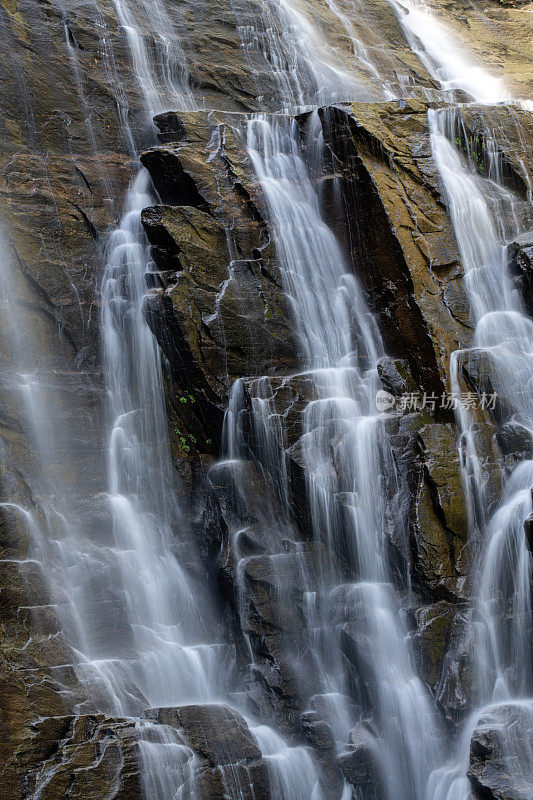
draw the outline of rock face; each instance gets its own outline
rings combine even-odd
[[[151,148],[140,156],[166,205],[144,209],[142,219],[158,268],[159,285],[149,293],[146,303],[146,318],[168,359],[172,373],[174,398],[193,396],[196,402],[192,410],[201,427],[192,431],[202,450],[207,439],[219,446],[221,425],[230,387],[237,377],[291,372],[296,368],[298,350],[291,324],[291,318],[265,220],[262,198],[242,141],[247,119],[239,114],[180,114],[180,141]],[[181,409],[179,399],[173,403],[177,430],[191,430],[189,408]],[[207,160],[204,153],[211,148],[211,154]],[[179,449],[181,435],[175,438]]]
[[[281,289],[281,278],[268,237],[264,204],[242,140],[247,118],[239,115],[206,115],[202,112],[172,117],[179,139],[146,151],[142,157],[165,204],[144,210],[142,223],[162,265],[160,285],[147,298],[147,319],[173,369],[172,397],[194,391],[193,415],[202,427],[197,448],[217,434],[205,425],[224,409],[232,381],[244,375],[241,418],[249,446],[254,447],[253,417],[247,412],[257,396],[267,398],[272,413],[279,416],[278,456],[289,470],[290,502],[297,529],[257,536],[271,514],[282,520],[284,514],[266,486],[269,512],[260,509],[258,496],[244,500],[253,503],[253,518],[242,518],[249,527],[236,554],[223,541],[222,575],[226,594],[241,594],[240,625],[255,644],[257,677],[263,698],[259,703],[287,731],[298,725],[301,699],[318,691],[303,664],[313,652],[301,638],[303,591],[321,560],[310,546],[283,554],[283,541],[308,536],[302,500],[298,448],[305,405],[313,396],[313,378],[291,375],[299,361],[298,345],[291,332],[291,314]],[[466,311],[452,315],[442,298],[460,297],[460,267],[454,238],[430,166],[425,106],[393,104],[321,110],[327,144],[325,194],[336,179],[345,198],[344,216],[326,202],[332,224],[347,245],[350,240],[353,269],[362,280],[386,342],[406,361],[381,365],[384,385],[400,393],[413,390],[440,398],[448,381],[447,370],[450,354],[470,333]],[[391,532],[405,570],[411,571],[423,597],[455,602],[465,597],[469,563],[465,508],[454,425],[434,422],[439,418],[438,401],[434,413],[408,415],[395,421],[398,475],[408,506],[408,547],[400,543],[400,531]],[[171,400],[179,432],[191,421],[191,412]],[[441,668],[447,637],[433,657],[433,672]],[[397,226],[386,213],[396,215],[404,207],[405,225]],[[415,185],[419,191],[424,223],[417,216]],[[348,226],[355,224],[359,239],[348,238]],[[297,119],[303,133],[309,120],[304,116]],[[231,253],[225,234],[231,224]],[[348,564],[339,562],[339,570],[349,574]],[[417,151],[418,167],[407,154]],[[242,617],[242,595],[249,605]],[[204,156],[208,143],[211,154],[207,164]],[[396,298],[392,305],[386,301],[387,292]],[[391,167],[396,158],[403,171]],[[429,679],[436,688],[440,675]],[[354,203],[363,194],[364,203]]]
[[[325,108],[321,113],[324,123],[326,141],[331,154],[331,181],[340,186],[343,202],[342,210],[332,202],[327,205],[329,222],[339,234],[351,256],[353,268],[366,289],[370,306],[377,316],[388,354],[408,361],[410,370],[420,390],[440,397],[445,385],[450,353],[469,337],[469,313],[461,282],[462,273],[455,238],[446,213],[437,172],[431,160],[426,105],[400,102],[380,105],[355,104],[347,111]]]
[[[338,759],[343,773],[348,783],[352,785],[356,791],[369,800],[380,800],[384,793],[380,785],[380,778],[373,754],[373,749],[376,745],[373,735],[362,723],[351,732],[346,749],[340,754]]]
[[[102,715],[45,718],[33,725],[33,733],[25,748],[18,753],[18,760],[21,767],[27,769],[25,785],[26,796],[59,797],[70,795],[81,800],[101,800],[114,797],[123,799],[134,800],[143,796],[139,767],[137,736],[134,723],[126,720],[106,718]]]
[[[533,712],[530,706],[500,705],[487,709],[479,719],[471,740],[468,776],[472,785],[474,797],[480,800],[527,800],[531,795],[531,787],[533,783],[533,761],[531,757],[531,736],[533,721]]]
[[[509,269],[513,277],[514,282],[522,298],[525,307],[529,315],[533,317],[533,243],[530,237],[525,237],[523,241],[517,241],[508,246]]]
[[[63,598],[52,596],[20,507],[41,519],[58,475],[69,475],[73,507],[94,536],[104,537],[112,524],[105,510],[107,439],[101,369],[100,288],[110,230],[117,227],[127,187],[142,163],[151,176],[154,191],[140,218],[152,253],[143,312],[161,351],[171,446],[187,528],[199,549],[209,587],[216,595],[243,692],[236,702],[310,753],[332,800],[340,798],[344,781],[364,800],[383,800],[372,723],[359,723],[341,751],[328,724],[313,649],[304,622],[313,601],[330,609],[326,632],[335,636],[357,719],[370,717],[373,702],[365,677],[366,635],[356,612],[348,615],[343,586],[356,578],[354,553],[344,545],[326,560],[323,534],[312,529],[302,449],[306,406],[317,398],[315,374],[301,374],[302,356],[269,227],[267,207],[246,148],[246,128],[254,111],[281,112],[283,92],[297,98],[314,83],[316,113],[298,113],[292,121],[305,141],[318,117],[323,133],[322,163],[316,165],[314,147],[303,151],[331,225],[377,321],[387,354],[378,365],[379,378],[398,403],[390,417],[391,466],[382,486],[391,510],[386,537],[421,676],[450,726],[467,715],[473,703],[471,642],[465,638],[473,556],[453,413],[439,402],[451,385],[450,355],[466,347],[459,368],[461,388],[490,392],[490,362],[471,345],[471,323],[460,258],[431,149],[427,117],[430,102],[441,100],[436,83],[409,45],[400,25],[397,5],[386,0],[363,3],[346,26],[345,6],[309,0],[305,7],[315,31],[298,49],[288,34],[299,26],[282,4],[253,0],[164,3],[164,22],[136,9],[134,21],[153,82],[139,83],[128,37],[130,26],[114,4],[5,0],[1,4],[0,69],[0,218],[5,276],[15,316],[24,308],[36,336],[23,344],[47,388],[41,403],[57,410],[57,454],[46,492],[35,490],[33,448],[19,400],[5,383],[0,388],[2,483],[0,494],[0,797],[4,800],[136,800],[149,795],[147,745],[170,743],[182,752],[184,773],[191,767],[198,799],[278,800],[271,771],[244,716],[225,704],[151,709],[134,720],[105,709],[100,686],[86,686],[60,620]],[[468,45],[490,52],[491,66],[525,95],[530,85],[526,2],[430,3]],[[488,175],[487,136],[497,143],[503,184],[526,202],[531,141],[527,112],[517,108],[471,108],[463,110],[457,148]],[[511,706],[486,713],[474,733],[469,777],[478,800],[525,800],[527,786],[501,761],[501,731],[523,732],[530,723]],[[502,467],[531,456],[531,440],[509,405],[477,418],[492,504],[499,498]],[[509,267],[528,314],[533,308],[531,236],[509,245]],[[162,112],[155,94],[164,81],[165,50],[182,42],[184,54],[176,56],[191,88],[188,95],[169,87]],[[326,107],[314,71],[327,56],[334,60],[340,101]],[[243,457],[238,468],[214,460],[229,451],[229,405]],[[111,584],[108,607],[97,609],[126,650]],[[272,423],[268,463],[257,463],[266,441],[258,408]],[[423,409],[399,408],[406,393],[435,398]],[[1,366],[15,363],[15,348],[1,336]],[[141,711],[149,703],[126,684]],[[531,546],[533,523],[528,519],[523,532]],[[339,495],[338,519],[348,512]],[[408,99],[382,102],[383,93]]]
[[[151,709],[146,715],[160,724],[180,731],[188,747],[192,749],[196,759],[194,781],[194,786],[186,785],[186,789],[195,793],[202,800],[215,800],[228,794],[241,797],[245,800],[266,800],[270,797],[269,790],[268,767],[243,717],[232,709],[222,705],[204,705],[173,708]]]

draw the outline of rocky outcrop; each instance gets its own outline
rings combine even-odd
[[[530,113],[519,107],[509,106],[494,106],[487,112],[486,108],[472,105],[459,112],[452,110],[447,112],[450,129],[449,134],[455,145],[459,149],[470,159],[477,172],[485,177],[492,177],[497,174],[499,183],[510,190],[515,196],[514,202],[518,205],[520,201],[527,201],[529,188],[529,175],[533,164],[531,156],[533,141],[529,123]],[[524,211],[527,219],[527,207]]]
[[[508,246],[508,266],[517,290],[521,297],[527,312],[531,316],[533,316],[533,236],[527,235]]]
[[[79,800],[140,800],[143,796],[136,726],[133,721],[109,718],[99,715],[43,718],[33,725],[31,737],[17,753],[19,767],[25,771],[25,796],[54,797],[70,796]]]
[[[337,208],[332,199],[325,207],[329,222],[339,235],[351,257],[352,266],[366,290],[370,307],[376,315],[388,355],[406,360],[419,390],[440,397],[448,382],[447,371],[451,352],[470,337],[468,305],[461,284],[462,270],[452,227],[446,213],[439,176],[431,159],[426,107],[423,103],[401,102],[371,106],[357,103],[346,110],[326,109],[321,112],[326,142],[330,155],[330,175],[321,181],[340,187],[343,208]]]
[[[306,731],[300,699],[316,691],[312,678],[303,680],[303,661],[313,655],[300,631],[303,625],[300,574],[312,585],[313,561],[319,554],[307,545],[287,544],[310,537],[299,446],[304,407],[314,397],[313,376],[294,374],[300,356],[267,228],[264,201],[241,139],[248,119],[243,114],[166,114],[158,122],[164,142],[141,156],[164,202],[143,211],[143,224],[153,248],[160,281],[147,298],[147,318],[170,364],[172,383],[169,395],[180,457],[198,474],[208,438],[218,444],[216,429],[227,402],[229,387],[240,377],[239,425],[251,457],[262,452],[264,433],[250,409],[260,401],[273,419],[272,464],[265,464],[263,479],[249,461],[240,476],[213,472],[214,501],[226,523],[217,527],[219,583],[255,652],[254,709],[287,731]],[[470,593],[471,547],[453,414],[441,398],[450,385],[450,354],[471,339],[468,303],[461,284],[462,271],[437,172],[431,158],[425,104],[412,101],[319,110],[326,143],[320,186],[328,220],[349,253],[351,266],[363,284],[390,354],[380,362],[378,371],[385,389],[398,399],[389,424],[396,473],[389,485],[399,487],[406,532],[391,527],[390,538],[400,585],[408,573],[421,601],[415,612],[415,639],[422,674],[449,720],[461,719],[471,703],[471,646],[465,639],[464,605]],[[485,416],[477,423],[486,443],[487,464],[492,466],[491,503],[498,498],[501,452],[515,445],[516,433],[502,429],[495,444],[495,420]],[[343,623],[342,638],[347,668],[364,706],[366,701],[358,629]],[[267,518],[284,519],[276,493],[287,475],[294,528],[273,530]],[[479,393],[490,389],[473,370],[473,351],[466,351],[460,378]],[[401,411],[401,398],[409,393],[428,400],[422,412]],[[199,420],[194,448],[202,456],[197,462],[183,429]],[[238,546],[231,542],[230,530],[235,513],[240,521]],[[296,118],[305,143],[310,117]],[[350,553],[343,553],[338,574],[349,568]],[[233,499],[220,488],[229,479]],[[243,488],[247,480],[256,489],[250,493]]]
[[[409,553],[403,555],[411,565],[412,575],[422,596],[428,599],[439,599],[454,602],[467,597],[470,562],[465,498],[457,449],[457,433],[454,425],[442,423],[434,423],[422,414],[407,413],[402,418],[392,418],[389,424],[393,451],[402,493],[408,506],[404,511],[409,530]]]
[[[25,308],[39,345],[27,344],[35,364],[50,379],[42,402],[61,409],[59,430],[69,430],[75,449],[60,441],[54,472],[74,475],[72,505],[95,536],[111,526],[101,507],[105,481],[100,364],[100,286],[109,230],[117,225],[126,188],[138,168],[136,151],[153,179],[154,197],[141,216],[154,264],[147,273],[146,319],[162,351],[173,459],[183,478],[183,505],[235,646],[250,709],[263,721],[272,721],[293,740],[312,747],[328,787],[336,795],[344,779],[370,800],[382,797],[370,726],[358,725],[338,760],[328,725],[304,618],[311,600],[333,605],[327,631],[337,639],[350,690],[365,713],[373,705],[365,679],[368,651],[357,615],[343,616],[341,598],[326,595],[334,580],[353,580],[354,557],[339,545],[335,558],[324,558],[324,543],[310,524],[301,440],[305,406],[316,397],[314,376],[298,374],[302,361],[268,228],[265,203],[243,142],[250,111],[281,109],[280,89],[298,96],[297,76],[308,91],[327,54],[336,68],[340,101],[405,92],[409,101],[343,104],[319,110],[325,136],[324,164],[314,172],[328,215],[376,316],[388,354],[378,369],[384,388],[398,398],[409,392],[440,396],[450,384],[449,354],[470,343],[471,329],[458,252],[429,145],[426,96],[438,99],[437,86],[406,41],[393,5],[385,0],[363,4],[348,25],[339,6],[310,0],[306,7],[314,23],[303,31],[304,47],[281,64],[279,42],[288,47],[298,18],[287,18],[283,2],[166,3],[163,21],[135,12],[140,45],[145,45],[152,84],[135,80],[126,23],[113,4],[6,0],[1,4],[0,199],[6,249],[5,278],[12,291],[14,314]],[[38,520],[46,501],[31,490],[31,446],[15,399],[2,389],[0,419],[3,463],[16,465],[2,476],[0,531],[0,754],[3,797],[140,800],[143,744],[156,745],[167,735],[193,764],[199,800],[214,800],[232,793],[248,800],[268,800],[269,769],[243,716],[223,705],[151,710],[140,722],[92,711],[105,706],[99,687],[84,679],[63,634],[58,605],[34,556],[29,529],[14,506],[29,508]],[[453,414],[438,405],[420,414],[390,414],[394,464],[383,485],[401,511],[390,515],[388,532],[399,591],[413,589],[412,629],[421,673],[449,721],[463,717],[471,704],[471,643],[463,639],[471,560]],[[488,51],[496,71],[505,71],[520,90],[528,88],[525,4],[433,1],[466,41]],[[520,109],[465,109],[458,147],[487,175],[487,132],[497,141],[504,183],[523,201],[530,144]],[[494,465],[492,503],[498,497],[498,459],[529,457],[532,444],[508,408],[497,408],[493,417],[479,420],[487,463]],[[182,70],[190,74],[191,95],[168,88],[169,103],[205,109],[197,112],[170,111],[156,116],[159,146],[145,105],[158,107],[155,87],[164,81],[165,47],[177,48],[183,42]],[[496,739],[486,742],[474,743],[470,777],[478,797],[516,798],[492,779],[503,772]],[[221,452],[223,418],[237,378],[243,391],[238,411],[246,445],[239,471],[212,463]],[[517,290],[532,313],[530,239],[510,245],[509,256]],[[461,380],[476,392],[489,388],[490,368],[472,350],[461,363]],[[257,464],[263,430],[253,426],[251,409],[259,400],[274,423],[269,464]],[[123,648],[119,609],[95,608]],[[312,119],[305,113],[296,119],[305,142]],[[357,79],[344,79],[357,63]]]
[[[533,777],[533,763],[531,759],[530,745],[533,720],[533,710],[527,700],[522,706],[520,703],[490,707],[484,711],[478,721],[471,740],[468,774],[476,800],[526,800],[530,797]]]
[[[171,363],[196,380],[199,363],[211,390],[222,399],[235,376],[291,372],[297,362],[298,348],[290,332],[290,313],[281,291],[281,282],[266,229],[264,202],[241,139],[247,119],[236,115],[198,115],[179,115],[179,140],[151,149],[141,156],[163,198],[173,203],[145,210],[142,219],[161,271],[160,286],[147,301],[148,319]],[[352,266],[367,290],[369,302],[377,317],[388,351],[406,360],[419,390],[440,398],[448,381],[447,372],[450,353],[469,337],[468,311],[460,283],[461,274],[454,237],[440,196],[435,167],[431,166],[425,106],[394,104],[354,106],[348,113],[339,109],[321,111],[328,149],[327,158],[331,174],[320,180],[330,221],[351,254]],[[337,209],[327,198],[334,181],[341,187],[344,209]],[[255,352],[249,350],[251,328],[254,332]],[[228,250],[224,237],[229,229],[232,243]],[[238,309],[246,308],[249,327]],[[299,120],[305,138],[306,117]],[[199,272],[202,257],[207,268]],[[206,162],[205,150],[212,152]]]
[[[185,786],[202,800],[215,800],[226,795],[241,797],[245,800],[270,800],[268,768],[259,748],[244,719],[239,713],[222,704],[152,709],[146,715],[160,724],[178,730],[183,737],[182,742],[195,753],[194,787],[190,786],[191,774],[183,779]]]
[[[241,139],[246,119],[239,115],[198,113],[180,115],[180,141],[154,147],[140,156],[166,205],[144,209],[142,219],[159,272],[155,273],[158,283],[146,299],[146,317],[168,360],[172,376],[171,420],[177,452],[187,460],[187,454],[219,449],[222,419],[230,387],[237,377],[293,372],[298,352],[291,323],[291,317],[262,209],[263,200]]]
[[[338,759],[343,775],[349,784],[362,796],[367,800],[380,800],[384,795],[375,753],[377,745],[375,739],[368,726],[361,722],[357,727],[352,730],[345,750],[339,754]]]

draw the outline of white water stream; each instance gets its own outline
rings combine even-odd
[[[498,148],[485,144],[491,179],[481,177],[473,157],[467,160],[454,143],[462,124],[460,112],[450,109],[430,113],[433,152],[445,185],[465,273],[464,283],[469,295],[474,329],[472,350],[454,353],[453,365],[458,383],[461,366],[472,352],[477,359],[485,359],[492,386],[504,408],[504,420],[519,425],[526,438],[533,436],[533,323],[525,314],[521,299],[511,280],[507,264],[507,243],[520,234],[531,219],[524,215],[524,203],[501,186]],[[471,496],[471,526],[480,528],[481,548],[473,577],[475,683],[478,694],[478,707],[467,722],[455,761],[439,771],[435,800],[468,799],[470,788],[465,776],[468,765],[471,734],[478,720],[496,704],[512,703],[520,705],[526,715],[531,716],[533,689],[532,671],[533,625],[531,601],[532,557],[527,545],[524,524],[532,509],[533,461],[521,461],[513,470],[507,481],[500,506],[489,519],[483,511],[487,508],[487,476],[477,440],[475,415],[463,407],[458,410],[458,422],[462,433],[465,482]],[[501,745],[511,774],[517,773],[516,748],[510,727],[508,736],[503,729]],[[525,751],[519,769],[533,780],[533,758]]]
[[[305,409],[301,445],[315,541],[323,543],[317,600],[307,622],[311,630],[322,630],[314,644],[316,660],[320,665],[325,698],[323,718],[337,734],[340,746],[360,718],[348,700],[336,625],[330,614],[331,603],[342,597],[343,614],[358,626],[360,636],[366,638],[366,666],[375,701],[374,721],[380,775],[386,798],[423,798],[428,775],[437,762],[440,736],[431,702],[411,663],[406,631],[402,626],[399,600],[392,585],[386,545],[387,514],[383,476],[392,473],[392,458],[383,419],[376,413],[375,398],[379,383],[375,364],[382,353],[381,340],[354,277],[349,273],[337,240],[322,219],[319,204],[302,156],[302,148],[296,123],[282,119],[259,117],[248,125],[248,152],[266,195],[286,293],[294,309],[296,327],[305,354],[304,365],[315,384],[317,396]],[[343,581],[334,558],[351,552],[357,580],[349,584]],[[310,115],[308,149],[320,141],[318,115]],[[423,754],[416,744],[424,735],[426,744]]]
[[[446,744],[433,703],[414,666],[404,614],[410,598],[395,589],[387,537],[390,516],[384,483],[394,468],[383,415],[376,413],[377,361],[384,352],[380,336],[333,232],[326,225],[308,165],[322,163],[320,119],[312,112],[302,131],[289,117],[260,115],[248,120],[245,134],[248,153],[266,197],[270,225],[303,354],[301,372],[287,380],[310,379],[316,395],[305,408],[300,450],[310,510],[318,577],[309,579],[308,551],[294,544],[306,602],[303,635],[313,653],[316,679],[313,695],[302,697],[316,717],[330,726],[339,751],[356,725],[371,733],[379,783],[385,800],[467,800],[469,785],[465,777],[471,731],[485,707],[510,701],[531,710],[531,608],[529,595],[531,560],[523,532],[523,520],[531,511],[532,462],[521,462],[508,480],[500,509],[486,523],[477,574],[479,708],[466,726],[457,757],[448,763]],[[76,671],[88,692],[78,705],[137,718],[147,707],[228,702],[234,653],[205,589],[203,569],[179,505],[171,462],[158,347],[142,316],[150,256],[140,222],[141,209],[153,203],[147,173],[141,170],[129,189],[120,226],[110,237],[102,290],[102,333],[109,436],[104,444],[91,423],[81,423],[86,438],[106,453],[107,486],[100,478],[104,467],[95,455],[94,496],[87,491],[73,506],[74,480],[61,474],[58,440],[66,453],[79,436],[71,400],[62,386],[48,385],[40,370],[31,318],[5,313],[4,337],[27,344],[9,357],[16,369],[5,370],[5,384],[23,400],[36,473],[44,475],[36,510],[14,504],[30,528],[33,546],[30,560],[45,567],[74,658]],[[519,376],[524,389],[510,397],[518,422],[533,432],[531,337],[532,329],[505,269],[505,238],[512,236],[513,196],[477,175],[455,148],[447,114],[431,114],[433,151],[446,187],[464,266],[476,329],[473,346],[489,354],[496,390],[504,397]],[[260,18],[240,30],[243,48],[260,47],[270,68],[279,108],[292,111],[347,99],[369,99],[368,90],[344,67],[296,3],[260,3]],[[195,110],[180,34],[161,0],[113,0],[129,46],[134,77],[148,117],[163,110]],[[391,0],[416,54],[447,91],[462,89],[482,103],[509,99],[500,83],[469,61],[421,3]],[[273,800],[349,800],[348,786],[325,787],[306,746],[289,746],[274,729],[250,720],[252,732],[267,762]],[[196,759],[182,734],[143,720],[139,723],[146,798],[194,797]],[[272,442],[279,441],[281,424],[272,404],[272,389],[267,377],[258,380],[252,392],[253,424],[265,434],[257,457],[267,471],[276,471],[281,498],[288,498],[286,463]],[[372,702],[372,716],[345,676],[340,619],[356,629],[363,682]],[[237,425],[243,386],[236,383],[226,421],[227,466],[237,474],[247,446]],[[461,417],[467,467],[483,478],[470,419]],[[377,72],[363,45],[353,39],[354,57],[371,76]],[[97,524],[78,509],[97,494],[103,512]],[[236,800],[242,796],[238,777],[226,776],[226,792]],[[11,306],[8,275],[2,280],[3,307]],[[288,506],[281,504],[285,517],[272,521],[289,530]],[[336,3],[329,8],[353,35]],[[340,569],[337,555],[349,561],[349,577]],[[517,742],[506,741],[509,758],[516,757]],[[390,83],[382,81],[384,97],[390,98]],[[73,72],[85,104],[74,61]],[[482,494],[471,505],[484,506]]]

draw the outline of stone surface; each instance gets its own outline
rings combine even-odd
[[[528,800],[531,796],[531,788],[533,784],[533,761],[531,757],[531,740],[533,732],[533,710],[530,702],[495,706],[485,709],[478,721],[471,740],[470,749],[470,762],[467,774],[470,780],[475,798],[481,800]]]
[[[470,560],[465,499],[457,448],[457,431],[454,425],[447,423],[432,423],[426,413],[411,413],[390,422],[392,449],[397,468],[401,494],[406,505],[402,510],[407,523],[409,544],[408,548],[399,543],[404,558],[411,562],[412,575],[423,597],[454,602],[467,595]]]
[[[445,208],[438,173],[431,159],[426,107],[422,102],[404,101],[374,105],[352,104],[349,110],[326,109],[321,112],[324,122],[326,141],[332,155],[331,170],[343,196],[344,213],[333,201],[327,206],[328,218],[350,254],[352,266],[365,288],[371,310],[375,313],[388,355],[406,360],[419,390],[440,396],[447,382],[447,372],[450,353],[469,337],[468,314],[460,282],[462,274],[456,242]]]
[[[197,113],[169,111],[156,117],[159,144],[134,75],[126,32],[113,3],[4,0],[1,7],[0,68],[0,202],[15,309],[27,308],[38,336],[32,357],[54,382],[46,400],[53,407],[61,396],[65,428],[76,432],[76,454],[58,439],[57,471],[83,477],[84,498],[72,496],[73,507],[89,506],[90,529],[102,535],[106,525],[98,500],[106,486],[101,467],[102,417],[99,291],[108,233],[118,223],[127,186],[136,171],[138,149],[160,195],[142,216],[156,269],[147,276],[146,317],[165,357],[165,384],[173,457],[186,482],[182,491],[209,578],[228,606],[229,625],[243,664],[255,652],[250,694],[254,712],[313,747],[330,786],[339,787],[329,730],[321,718],[319,697],[310,712],[301,701],[317,689],[312,649],[302,632],[304,580],[317,590],[321,561],[320,543],[311,543],[300,443],[303,406],[314,397],[312,377],[300,375],[300,354],[268,231],[266,208],[243,143],[247,114],[258,109],[280,110],[279,86],[267,51],[265,25],[280,40],[289,28],[280,3],[269,6],[259,0],[165,3],[172,41],[184,42]],[[326,168],[320,179],[328,214],[377,317],[389,357],[379,364],[384,387],[396,394],[418,389],[438,394],[449,385],[449,353],[470,343],[471,327],[457,249],[429,145],[424,94],[439,99],[435,83],[409,47],[390,2],[363,3],[348,29],[327,3],[309,0],[307,10],[341,73],[357,66],[356,93],[343,99],[377,99],[380,82],[358,59],[351,37],[359,38],[393,94],[402,76],[409,102],[355,104],[320,110],[326,133]],[[89,698],[79,682],[46,579],[32,555],[28,527],[4,504],[0,509],[0,760],[3,767],[0,797],[15,800],[37,793],[44,800],[137,800],[140,796],[138,739],[133,721],[90,712],[101,702],[97,687]],[[457,610],[464,600],[470,565],[456,448],[456,432],[449,414],[394,420],[394,454],[407,530],[388,531],[398,564],[398,584],[410,573],[418,605],[416,640],[424,675],[448,720],[462,717],[469,708],[471,655],[460,635],[466,619]],[[242,717],[225,706],[161,709],[153,727],[184,732],[200,763],[197,785],[199,800],[217,800],[230,792],[248,800],[268,800],[266,766]],[[528,3],[431,0],[435,12],[522,94],[530,91]],[[285,425],[276,430],[275,457],[289,470],[290,520],[284,522],[274,468],[262,470],[253,462],[254,436],[240,475],[222,478],[211,465],[220,452],[222,420],[233,381],[243,378],[243,424],[267,374],[271,410]],[[471,109],[463,117],[474,148],[461,148],[486,170],[486,135],[497,139],[505,183],[523,200],[532,149],[526,113],[517,108]],[[4,455],[17,469],[3,475],[1,498],[40,512],[29,479],[32,456],[14,399],[1,390],[0,428]],[[372,733],[359,727],[338,762],[346,777],[370,798],[380,797],[371,757]],[[356,620],[333,617],[330,624],[339,625],[348,678],[364,705],[366,686],[357,684],[366,653],[364,635]],[[514,409],[498,407],[494,420],[480,420],[487,443],[503,420],[497,439],[505,455],[528,453],[523,434],[507,421]],[[502,768],[495,743],[487,758],[474,754],[470,778],[500,800]],[[512,244],[509,253],[516,286],[531,312],[530,239]],[[490,385],[490,366],[471,353],[462,366],[463,379],[479,391]],[[148,47],[150,66],[160,68],[162,52],[152,42],[154,20],[138,15],[139,35]],[[310,67],[300,55],[290,63],[308,81]],[[340,186],[347,217],[333,202]],[[351,578],[341,553],[336,570]],[[302,115],[297,122],[304,132],[310,117]],[[235,520],[243,523],[233,542]],[[314,64],[325,54],[316,46]]]
[[[415,644],[420,665],[420,675],[434,690],[440,681],[445,659],[450,643],[450,638],[454,623],[454,618],[457,611],[456,606],[444,600],[434,604],[416,609],[417,632],[415,638]]]
[[[24,796],[38,796],[47,800],[67,796],[81,800],[141,800],[143,796],[141,782],[136,727],[133,721],[121,719],[108,718],[101,714],[80,716],[64,716],[44,717],[32,724],[25,739],[18,746],[16,752],[17,769],[22,771],[24,778]],[[6,798],[15,794],[1,794]],[[7,788],[4,782],[2,792]],[[12,785],[13,792],[18,790]]]
[[[451,427],[442,424],[422,427],[418,433],[423,448],[424,478],[418,503],[418,529],[415,535],[417,558],[417,568],[437,596],[442,592],[444,596],[463,596],[470,565],[467,542],[467,526],[466,505],[460,470],[456,437]]]
[[[156,252],[156,264],[161,268],[159,286],[148,295],[146,303],[147,320],[169,361],[172,377],[172,420],[174,430],[191,433],[197,441],[192,451],[208,452],[207,440],[219,446],[223,410],[227,402],[229,388],[236,377],[292,372],[298,356],[289,308],[281,287],[281,281],[262,208],[264,203],[239,133],[247,122],[243,115],[198,113],[179,114],[181,130],[179,143],[171,143],[148,150],[141,156],[163,198],[174,203],[145,209],[141,218],[149,239]],[[196,405],[180,408],[189,395],[194,396]],[[174,437],[176,447],[186,459],[179,434]],[[213,151],[206,160],[205,151]]]
[[[149,711],[148,716],[156,720],[161,724],[183,729],[188,744],[205,758],[211,766],[229,765],[238,762],[261,758],[261,753],[243,717],[237,712],[224,705],[191,705],[178,707],[161,708]]]
[[[508,265],[516,287],[522,299],[528,314],[533,317],[533,237],[527,236],[521,240],[514,242],[508,246]]]
[[[527,546],[530,552],[533,554],[533,515],[531,515],[524,521],[524,534],[525,532]]]
[[[379,800],[384,797],[381,781],[374,751],[377,747],[377,743],[368,726],[361,722],[357,727],[352,730],[346,747],[338,756],[338,762],[345,778],[365,800]]]
[[[236,711],[224,705],[207,705],[197,706],[193,705],[170,708],[149,709],[146,716],[162,725],[178,729],[183,736],[183,741],[196,755],[197,761],[194,777],[194,788],[186,784],[200,800],[216,800],[221,797],[236,796],[245,800],[274,800],[269,791],[268,767],[244,718]]]

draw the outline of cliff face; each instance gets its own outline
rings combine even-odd
[[[53,595],[19,507],[29,508],[36,520],[47,517],[57,478],[67,476],[74,506],[97,539],[112,526],[105,506],[107,449],[106,394],[102,373],[101,284],[110,231],[118,226],[128,185],[141,165],[149,171],[155,193],[140,217],[153,262],[142,311],[160,350],[175,486],[185,521],[175,536],[195,543],[208,589],[221,609],[215,640],[229,645],[233,688],[243,712],[281,732],[292,745],[308,747],[326,800],[340,797],[346,784],[365,798],[385,798],[372,758],[373,727],[357,726],[342,752],[322,715],[320,677],[304,620],[310,597],[331,588],[328,616],[358,719],[370,720],[376,704],[366,662],[372,658],[362,620],[347,613],[342,587],[354,581],[356,557],[343,544],[327,555],[336,583],[324,576],[325,552],[332,545],[314,529],[302,446],[308,405],[317,399],[317,376],[303,368],[303,350],[284,285],[267,202],[245,142],[251,113],[283,111],[303,142],[312,142],[317,119],[322,140],[318,161],[312,146],[301,149],[327,224],[334,233],[375,321],[386,353],[377,363],[381,384],[397,404],[387,423],[392,456],[376,490],[387,499],[386,546],[419,674],[451,732],[476,704],[470,620],[473,567],[479,548],[479,530],[469,522],[456,419],[441,397],[451,390],[482,394],[492,388],[483,352],[472,350],[455,373],[452,353],[472,346],[473,328],[464,271],[439,170],[432,155],[427,111],[446,100],[400,24],[401,2],[365,2],[355,14],[350,4],[302,3],[318,35],[269,59],[263,40],[273,32],[281,48],[287,27],[283,4],[186,2],[158,8],[132,4],[137,34],[153,67],[154,85],[138,83],[129,21],[121,5],[2,0],[0,193],[6,282],[14,319],[23,311],[33,332],[26,345],[32,367],[47,379],[42,402],[55,408],[56,449],[49,483],[41,485],[23,410],[8,383],[1,388],[2,496],[0,535],[0,745],[2,798],[134,799],[151,793],[146,781],[150,736],[164,735],[192,761],[183,796],[194,786],[198,798],[244,797],[278,800],[269,762],[244,716],[225,703],[153,709],[127,676],[125,690],[142,710],[135,716],[107,706],[83,673],[58,611],[64,599]],[[531,94],[531,74],[527,68],[529,3],[440,3],[432,3],[436,15],[523,98]],[[503,168],[498,178],[524,206],[533,169],[530,114],[517,106],[469,106],[462,111],[455,146],[480,174],[490,175],[486,141],[495,142]],[[487,516],[498,506],[504,479],[518,461],[530,457],[530,439],[513,420],[513,409],[497,406],[474,419],[486,477]],[[491,785],[491,767],[501,756],[491,732],[499,721],[481,719],[473,737],[470,776],[475,797],[522,798],[522,787]],[[280,87],[293,95],[321,84],[323,62],[338,73],[338,97],[313,93],[309,109],[289,112]],[[531,240],[526,236],[510,249],[511,270],[531,311]],[[95,597],[95,615],[106,619],[126,653],[111,572],[111,585]],[[225,465],[232,458],[227,419],[233,402],[247,447],[237,474]],[[271,463],[267,463],[256,408],[268,400]],[[191,95],[175,92],[159,107],[159,87],[185,82]],[[401,402],[407,395],[434,397],[422,410]],[[4,369],[17,365],[13,347],[1,341]],[[168,81],[164,62],[170,51],[175,72]],[[348,503],[339,495],[339,518]],[[286,493],[279,490],[282,463]]]

